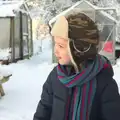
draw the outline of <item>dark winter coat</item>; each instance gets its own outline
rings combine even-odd
[[[67,88],[58,80],[57,75],[57,71],[55,67],[53,70],[48,77],[48,78],[43,87],[43,90],[40,102],[39,103],[35,114],[34,115],[34,119],[32,120],[66,120],[66,109],[70,108],[69,109],[69,115],[71,115],[70,110],[71,107],[73,102],[72,96],[73,90]],[[90,120],[120,120],[120,96],[118,91],[118,87],[115,81],[112,77],[113,77],[113,71],[111,68],[107,68],[103,70],[96,76],[97,82],[97,87],[96,92],[92,105],[90,116]],[[70,99],[70,103],[68,106],[68,99]],[[67,119],[70,120],[71,120],[71,117]]]

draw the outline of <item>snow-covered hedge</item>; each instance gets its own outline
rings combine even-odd
[[[6,60],[10,59],[11,55],[11,49],[9,48],[5,49],[0,49],[0,60]]]

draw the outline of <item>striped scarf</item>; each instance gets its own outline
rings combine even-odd
[[[73,105],[72,112],[72,120],[89,120],[90,113],[91,109],[92,101],[93,101],[96,90],[96,76],[101,70],[111,64],[109,62],[105,57],[98,55],[97,55],[94,61],[88,61],[86,67],[78,73],[71,75],[70,76],[72,68],[71,66],[67,66],[58,64],[57,69],[58,77],[62,84],[63,83],[66,87],[70,88],[74,87],[73,95],[74,95]]]

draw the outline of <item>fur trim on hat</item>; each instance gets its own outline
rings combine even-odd
[[[67,19],[63,16],[60,16],[57,20],[53,26],[52,30],[51,31],[51,35],[53,36],[57,36],[68,40],[68,23]]]

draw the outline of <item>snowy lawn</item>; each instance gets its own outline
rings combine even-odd
[[[36,108],[36,106],[40,98],[41,90],[42,90],[42,86],[46,79],[49,73],[53,67],[55,65],[48,65],[47,63],[43,63],[43,64],[29,67],[31,66],[29,66],[24,64],[20,64],[14,65],[11,67],[16,70],[13,70],[13,74],[9,81],[3,85],[6,95],[1,99],[0,100],[0,120],[32,120],[32,118]]]
[[[19,63],[14,63],[7,66],[5,65],[0,66],[0,70],[8,71],[13,74],[12,75],[7,83],[4,83],[3,85],[5,92],[6,95],[0,99],[0,120],[32,120],[34,112],[35,112],[38,102],[40,99],[41,92],[43,83],[44,83],[49,73],[55,65],[50,63],[52,62],[51,55],[52,55],[51,50],[50,41],[47,40],[43,42],[43,49],[42,47],[43,52],[39,52],[40,45],[39,43],[41,42],[37,41],[34,41],[35,49],[34,54],[35,54],[32,58],[28,60],[28,59],[21,61],[17,62]]]

